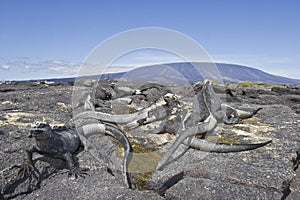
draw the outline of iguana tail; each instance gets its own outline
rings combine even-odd
[[[123,171],[122,170],[123,180],[126,185],[127,183],[128,188],[132,189],[131,183],[128,172],[128,166],[132,149],[129,141],[127,137],[117,128],[112,125],[108,124],[105,124],[105,127],[106,133],[117,139],[123,145],[124,151],[124,155],[122,163]]]
[[[131,183],[128,174],[128,166],[129,158],[131,150],[131,146],[128,139],[126,135],[121,132],[117,127],[112,124],[107,123],[103,124],[98,123],[94,124],[90,124],[82,126],[78,131],[82,132],[84,137],[87,137],[98,134],[103,134],[105,133],[111,136],[117,140],[123,145],[124,151],[124,155],[122,163],[122,174],[124,183],[129,187],[127,188],[131,188]]]
[[[202,151],[211,152],[221,153],[238,152],[256,149],[257,148],[262,147],[272,142],[272,140],[266,142],[254,144],[232,144],[216,143],[193,137],[191,140],[186,139],[183,143],[191,147]]]

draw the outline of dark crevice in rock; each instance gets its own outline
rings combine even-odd
[[[290,188],[291,182],[294,180],[292,179],[293,180],[288,180],[283,182],[282,185],[282,191],[281,191],[283,195],[281,199],[281,200],[285,200],[289,195],[291,192]]]
[[[297,156],[292,158],[293,165],[293,169],[295,172],[298,168],[300,160],[300,151],[296,151]]]
[[[8,89],[0,89],[0,92],[5,92],[16,91],[16,89],[10,88]]]
[[[184,172],[181,172],[173,176],[164,183],[156,192],[161,196],[165,196],[166,191],[170,188],[176,184],[184,178]]]
[[[292,192],[290,188],[293,187],[292,184],[298,184],[296,178],[297,180],[297,175],[291,179],[289,179],[283,182],[282,185],[281,190],[282,188],[282,195],[283,195],[281,199],[281,200],[285,200],[291,193]],[[298,169],[300,161],[300,152],[298,149],[296,152],[296,157],[293,157],[291,160],[291,161],[293,164],[293,171],[295,171],[295,173]]]

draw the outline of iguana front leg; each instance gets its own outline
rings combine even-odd
[[[20,178],[24,178],[26,176],[30,176],[28,177],[34,176],[37,180],[38,178],[36,174],[37,173],[40,177],[40,172],[38,170],[34,165],[33,163],[32,156],[34,152],[37,152],[37,149],[33,147],[25,151],[26,154],[24,160],[24,162],[20,165],[15,167],[21,168],[18,173],[18,175]]]
[[[74,178],[83,177],[88,174],[84,173],[86,172],[81,171],[81,170],[76,162],[75,163],[74,156],[70,153],[65,153],[64,155],[63,153],[63,158],[66,162],[67,166],[69,170],[69,175],[70,177],[74,175],[76,177]]]

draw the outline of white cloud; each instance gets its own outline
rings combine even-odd
[[[59,59],[46,60],[34,58],[30,59],[26,58],[13,58],[9,60],[5,59],[0,60],[0,70],[4,70],[7,71],[6,73],[0,73],[0,79],[11,80],[25,80],[29,79],[50,78],[56,78],[69,77],[76,76],[80,65],[80,63],[74,63]],[[8,76],[8,71],[12,73]]]
[[[5,70],[9,70],[10,68],[10,66],[8,65],[2,65],[1,68]]]
[[[79,68],[80,66],[80,64],[76,64],[61,60],[54,60],[52,61],[46,61],[41,64],[42,66],[48,70],[49,70],[50,73],[60,77],[67,76],[76,76]]]
[[[63,60],[53,60],[52,63],[55,64],[63,64],[64,63]]]

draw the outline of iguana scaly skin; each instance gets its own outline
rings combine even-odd
[[[180,144],[184,144],[190,147],[205,151],[223,153],[249,150],[261,147],[271,142],[270,141],[256,144],[242,144],[236,145],[218,144],[201,140],[195,137],[198,134],[204,134],[212,130],[216,127],[217,123],[234,124],[238,123],[242,119],[251,117],[261,109],[254,110],[253,112],[242,111],[222,103],[220,98],[216,94],[213,89],[211,81],[205,80],[201,89],[196,96],[192,111],[188,117],[184,116],[179,116],[180,119],[174,120],[174,123],[180,123],[177,133],[179,136],[165,155],[158,165],[157,169],[161,169],[168,161],[174,152],[176,151]],[[86,119],[90,118],[99,120],[103,123],[113,123],[125,127],[136,127],[140,125],[144,125],[163,120],[162,126],[158,127],[158,129],[153,131],[162,131],[166,130],[166,127],[170,125],[168,118],[170,115],[172,109],[167,99],[164,99],[164,103],[159,102],[152,105],[132,114],[116,115],[100,112],[87,111],[74,116],[73,120]],[[155,88],[161,91],[165,98],[169,91],[164,88],[164,86],[156,84],[151,84],[140,88],[139,88],[141,92],[150,88]]]
[[[35,143],[31,147],[26,150],[26,156],[24,165],[21,170],[21,174],[29,173],[33,170],[39,173],[33,164],[32,157],[32,153],[38,153],[45,156],[54,158],[58,158],[63,159],[66,163],[69,170],[69,175],[75,175],[76,179],[79,176],[83,176],[84,174],[79,168],[78,164],[76,163],[74,154],[80,150],[81,142],[79,136],[75,130],[68,129],[66,128],[52,129],[48,123],[44,122],[34,122],[31,128],[29,137],[33,137],[35,139]]]
[[[203,151],[223,153],[232,152],[236,152],[250,150],[258,148],[270,143],[271,141],[255,144],[218,144],[211,142],[202,140],[195,137],[198,133],[199,134],[205,133],[214,129],[218,122],[229,124],[233,124],[237,123],[242,119],[248,118],[253,116],[260,109],[256,110],[252,113],[235,109],[229,106],[222,106],[220,98],[217,96],[213,90],[211,81],[205,80],[202,88],[197,95],[197,99],[198,109],[196,106],[191,116],[188,123],[189,127],[185,131],[181,132],[175,141],[158,164],[157,168],[158,170],[162,169],[164,165],[168,162],[172,155],[182,143],[190,147],[198,149]],[[227,108],[231,109],[229,113],[223,108]]]
[[[131,182],[129,178],[128,171],[129,157],[132,150],[130,143],[128,139],[117,127],[112,124],[106,123],[91,123],[93,124],[89,124],[76,128],[79,133],[81,140],[85,142],[85,145],[87,145],[88,140],[87,138],[93,135],[102,134],[106,134],[111,136],[117,140],[121,143],[124,149],[124,154],[122,164],[122,175],[124,184],[129,188],[131,188]],[[93,156],[97,158],[97,155],[93,155]],[[97,153],[93,153],[91,154],[95,154]]]
[[[123,159],[122,170],[123,181],[125,185],[129,188],[131,188],[131,184],[129,179],[127,170],[128,164],[128,159],[131,148],[130,144],[126,136],[118,129],[114,126],[109,124],[92,124],[84,125],[77,129],[73,128],[68,128],[64,127],[55,129],[52,129],[48,123],[44,122],[34,122],[31,128],[29,137],[33,137],[35,139],[35,143],[30,148],[26,150],[26,155],[25,162],[20,172],[22,175],[29,174],[34,171],[39,174],[38,170],[36,168],[33,163],[32,158],[32,153],[38,153],[45,156],[50,157],[63,159],[66,163],[69,170],[69,175],[74,175],[76,179],[79,176],[83,176],[86,174],[81,171],[78,164],[75,160],[75,155],[78,151],[82,145],[87,145],[86,138],[92,135],[99,134],[106,134],[110,135],[119,141],[123,144],[125,154]],[[97,155],[93,155],[97,160]]]

